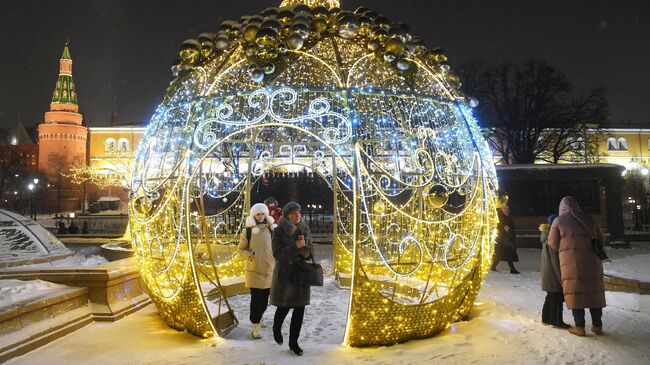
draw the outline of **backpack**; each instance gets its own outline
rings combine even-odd
[[[250,241],[252,234],[252,228],[254,227],[246,227],[246,236],[249,247],[250,247]],[[269,231],[271,234],[272,237],[273,235],[273,231],[269,225],[268,227]]]

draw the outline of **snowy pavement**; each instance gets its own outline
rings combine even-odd
[[[153,305],[115,323],[95,323],[23,356],[10,360],[7,364],[165,364],[311,364],[425,364],[437,362],[453,364],[650,364],[650,297],[635,294],[607,293],[608,306],[603,315],[605,336],[576,337],[565,331],[541,325],[539,319],[545,293],[539,289],[539,249],[523,249],[518,252],[521,260],[517,265],[522,275],[510,275],[504,262],[499,267],[500,272],[491,272],[481,290],[470,320],[454,324],[435,337],[387,347],[351,348],[340,345],[344,327],[349,291],[338,288],[329,276],[323,288],[315,288],[312,293],[312,304],[307,307],[301,340],[305,355],[299,358],[291,353],[286,345],[278,346],[272,340],[270,321],[275,307],[270,307],[265,316],[268,326],[262,329],[263,340],[253,340],[249,337],[248,296],[234,297],[231,302],[241,323],[226,339],[203,340],[169,328],[160,320]],[[612,253],[617,258],[648,252],[644,249]],[[570,313],[565,310],[565,321],[572,323]],[[328,252],[322,250],[319,258],[327,258]],[[283,332],[288,338],[288,318]]]

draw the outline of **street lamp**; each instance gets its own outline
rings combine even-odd
[[[30,192],[30,207],[31,209],[30,214],[30,218],[34,219],[34,197],[33,192],[35,185],[31,183],[27,185]]]
[[[39,179],[37,178],[33,178],[34,188],[36,194],[35,198],[33,195],[33,203],[34,217],[34,221],[37,221],[38,205],[38,187]]]

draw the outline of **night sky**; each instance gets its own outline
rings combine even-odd
[[[183,40],[205,32],[216,32],[221,21],[259,12],[269,6],[278,6],[281,0],[248,0],[226,1],[218,0],[150,1],[118,0],[112,1],[84,0],[47,1],[22,0],[18,1],[3,1],[0,18],[0,127],[9,128],[19,121],[28,126],[40,122],[48,109],[58,72],[58,62],[66,39],[70,39],[70,50],[74,62],[73,71],[81,110],[88,126],[109,125],[114,103],[122,124],[141,124],[147,121],[162,98],[170,80],[170,67]],[[499,1],[479,0],[341,0],[342,7],[351,10],[363,4],[385,15],[393,21],[407,22],[429,47],[444,47],[453,67],[476,58],[490,63],[519,62],[532,58],[541,58],[565,72],[579,92],[602,86],[606,87],[612,121],[616,123],[630,119],[634,124],[650,126],[650,3],[646,0],[613,1],[593,0],[503,0]]]

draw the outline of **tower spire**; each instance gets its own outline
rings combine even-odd
[[[51,110],[58,110],[77,112],[78,108],[77,97],[72,76],[72,61],[68,45],[70,43],[66,41],[60,60],[60,66],[58,78],[55,87],[51,103]]]

